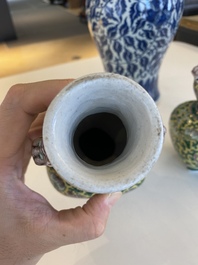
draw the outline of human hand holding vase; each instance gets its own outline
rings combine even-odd
[[[0,265],[35,265],[41,258],[46,253],[66,245],[93,239],[101,235],[104,231],[111,208],[120,197],[120,193],[97,195],[88,200],[84,206],[73,209],[66,209],[56,210],[43,196],[29,188],[25,183],[25,174],[31,157],[32,141],[36,136],[40,135],[40,125],[42,120],[43,114],[52,100],[59,91],[72,80],[53,80],[33,83],[29,84],[19,84],[12,87],[8,92],[0,107],[0,213]]]

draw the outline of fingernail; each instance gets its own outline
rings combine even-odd
[[[107,202],[110,207],[111,207],[119,200],[122,195],[122,192],[117,192],[109,194],[109,196],[107,198]]]

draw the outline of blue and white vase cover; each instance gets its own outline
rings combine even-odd
[[[94,0],[86,0],[86,11],[90,30],[100,54],[105,70],[106,71],[120,74],[131,78],[144,87],[154,100],[159,99],[158,79],[159,71],[162,60],[169,44],[173,39],[183,12],[183,0]]]

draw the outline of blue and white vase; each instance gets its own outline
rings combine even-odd
[[[183,10],[183,0],[94,0],[86,0],[86,11],[90,30],[102,59],[104,67],[107,72],[114,72],[131,78],[145,88],[155,101],[159,98],[158,79],[160,66],[164,55],[177,30],[179,22],[181,18]]]

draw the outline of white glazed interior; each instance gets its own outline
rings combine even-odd
[[[49,159],[52,165],[59,174],[69,183],[82,190],[95,193],[108,193],[122,190],[130,187],[144,178],[158,158],[163,144],[163,126],[160,115],[155,103],[143,88],[133,81],[125,77],[114,74],[106,73],[87,75],[73,82],[61,91],[48,108],[44,123],[43,134],[44,146]],[[76,154],[73,147],[73,137],[74,131],[79,122],[85,117],[91,114],[101,112],[109,112],[115,114],[120,118],[126,127],[128,139],[126,147],[124,151],[113,163],[98,167],[91,166],[80,159]]]

